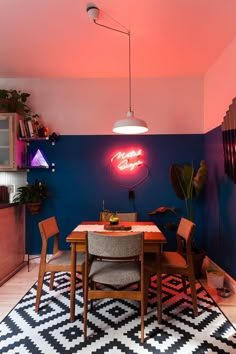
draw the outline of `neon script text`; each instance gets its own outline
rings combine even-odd
[[[118,165],[117,163],[117,168],[122,171],[127,169],[132,171],[138,166],[142,165],[143,163],[140,158],[140,157],[142,154],[142,150],[140,149],[136,151],[134,150],[127,152],[118,152],[112,156],[111,161],[112,163],[116,161],[117,159]]]

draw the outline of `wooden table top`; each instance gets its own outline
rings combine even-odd
[[[153,232],[145,232],[144,230],[144,243],[160,243],[162,244],[167,242],[166,238],[161,231],[157,230],[159,231]],[[66,237],[66,241],[72,243],[78,243],[82,244],[85,243],[85,237],[86,231],[73,231]],[[138,225],[142,226],[151,225],[155,226],[156,225],[152,222],[120,222],[119,225],[125,225],[127,226]],[[109,224],[109,223],[98,221],[84,221],[79,224],[82,225],[104,225]],[[108,233],[112,235],[113,234],[117,236],[120,235],[127,234],[127,231],[109,231],[103,230],[105,231],[101,233]],[[132,230],[128,232],[132,233]]]

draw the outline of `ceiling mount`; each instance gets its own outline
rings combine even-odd
[[[94,21],[98,19],[99,15],[99,11],[100,12],[96,5],[91,4],[87,4],[87,10],[86,8],[89,18]]]
[[[129,107],[127,115],[127,118],[117,121],[114,125],[112,130],[116,133],[123,134],[139,134],[147,132],[148,128],[146,122],[140,119],[134,117],[134,113],[131,107],[131,38],[130,31],[125,28],[125,27],[121,25],[125,30],[122,30],[99,23],[97,21],[100,11],[95,4],[87,4],[87,12],[89,17],[95,24],[106,28],[112,30],[119,32],[128,36],[128,63],[129,71],[128,69],[129,85]],[[114,22],[118,23],[117,21]]]

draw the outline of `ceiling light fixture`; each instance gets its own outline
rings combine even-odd
[[[113,127],[113,132],[121,134],[139,134],[147,132],[148,128],[146,122],[134,116],[134,113],[131,107],[131,40],[130,31],[125,28],[125,30],[120,30],[97,22],[99,15],[100,11],[95,4],[87,4],[87,12],[89,17],[95,24],[106,28],[112,30],[119,32],[128,36],[129,52],[129,70],[128,74],[129,78],[129,109],[127,115],[127,117],[116,122]],[[124,28],[120,23],[120,25]]]

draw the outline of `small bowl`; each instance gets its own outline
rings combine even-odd
[[[221,288],[217,288],[218,295],[225,298],[229,297],[231,294],[231,290],[228,288],[225,287]]]
[[[119,220],[117,221],[110,221],[110,225],[118,225],[119,224]]]

